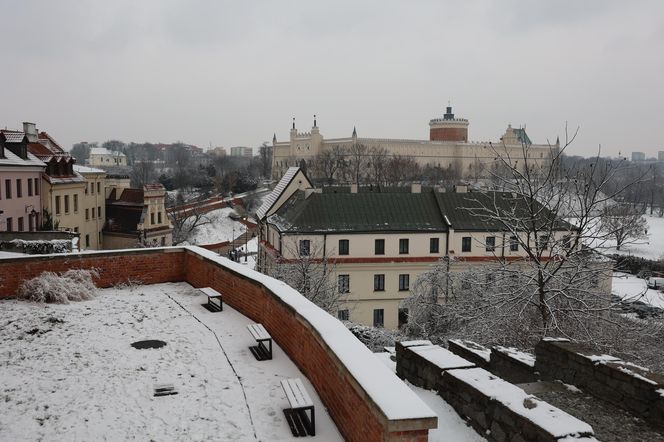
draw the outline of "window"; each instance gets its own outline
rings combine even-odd
[[[310,252],[310,240],[300,240],[299,243],[299,252],[300,256],[309,256]]]
[[[399,291],[405,291],[409,290],[409,274],[400,274],[399,277]]]
[[[96,218],[95,213],[95,209],[93,208],[91,209],[92,219],[95,219]]]
[[[157,219],[159,224],[163,223],[162,222],[162,212],[158,212],[157,215]]]
[[[91,182],[90,185],[90,193],[92,194],[96,193],[94,191],[94,183]]]
[[[10,199],[12,198],[11,185],[11,180],[7,179],[5,181],[5,197],[6,199]]]
[[[86,247],[90,247],[90,236],[91,235],[87,234],[85,236],[85,245]]]
[[[385,289],[385,275],[383,274],[377,274],[375,275],[374,276],[374,291],[384,291]]]
[[[64,198],[64,209],[66,214],[69,213],[69,195],[65,195]]]
[[[543,251],[547,250],[548,245],[549,241],[549,236],[547,235],[541,235],[540,237],[539,235],[538,242],[539,248]]]
[[[150,221],[151,225],[154,225],[155,223],[155,215],[156,214],[152,213],[150,215]]]
[[[73,197],[74,208],[74,212],[77,213],[78,211],[78,196],[76,193]]]
[[[13,219],[12,217],[8,217],[7,216],[6,221],[7,232],[12,232],[13,230]]]
[[[161,246],[166,246],[166,239],[165,237],[161,237]]]
[[[470,252],[471,250],[471,241],[472,241],[471,237],[462,237],[462,252]]]
[[[38,178],[35,178],[34,181],[34,193],[37,197],[39,194],[39,183]]]
[[[100,218],[102,217],[101,210],[101,206],[98,206],[97,211],[97,217]]]
[[[487,238],[486,236],[485,249],[487,252],[491,252],[495,251],[495,237],[493,236],[488,236]]]
[[[16,179],[16,194],[17,198],[21,198],[22,196],[22,180],[20,179]]]
[[[385,240],[383,239],[376,239],[375,242],[375,255],[384,255],[385,253]]]
[[[376,327],[384,327],[384,309],[374,309],[373,312],[373,326]]]
[[[23,217],[19,217],[18,220],[18,230],[19,232],[23,232],[24,230],[24,219]]]
[[[28,179],[27,181],[28,191],[28,197],[33,196],[33,181],[32,179]]]
[[[341,239],[340,241],[339,239],[339,255],[349,255],[349,240],[345,239]]]
[[[349,319],[349,310],[347,309],[341,309],[343,310],[338,310],[338,319],[342,321],[348,321]]]
[[[430,253],[439,253],[439,238],[430,238]]]
[[[86,221],[89,220],[89,210],[87,207],[85,210],[85,219]]]
[[[510,251],[518,251],[519,249],[519,244],[517,236],[511,236],[510,239]]]
[[[408,315],[409,313],[408,308],[399,308],[398,313],[398,326],[401,327],[406,324],[408,323]]]
[[[61,197],[59,196],[55,196],[55,211],[56,215],[59,215],[61,213],[60,200]]]
[[[100,182],[97,182],[97,193],[100,193]]]
[[[338,289],[339,293],[349,293],[350,276],[346,274],[344,275],[339,275],[338,278]]]
[[[399,239],[399,254],[408,254],[409,252],[409,240],[407,239]]]

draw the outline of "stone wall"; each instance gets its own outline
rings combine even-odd
[[[409,341],[396,344],[397,375],[415,385],[430,390],[434,390],[464,418],[470,423],[477,432],[491,441],[534,441],[581,440],[594,441],[592,428],[587,424],[535,397],[527,394],[520,388],[481,368],[442,347],[433,345],[428,341]],[[501,361],[505,361],[501,367],[506,369],[513,366],[517,356],[530,362],[528,357],[514,354],[501,347],[500,351],[491,353],[501,354]],[[455,349],[467,347],[467,343],[456,343]]]
[[[509,348],[500,346],[496,346],[491,349],[489,371],[510,382],[515,384],[537,382],[537,377],[534,371],[534,364],[535,360],[533,356],[513,348]]]
[[[545,339],[536,345],[536,368],[543,380],[560,380],[566,383],[572,384],[597,397],[604,399],[645,418],[657,425],[664,427],[664,376],[608,355],[596,355],[593,350],[565,340],[549,340]]]
[[[453,353],[473,363],[478,367],[487,369],[489,368],[490,356],[491,350],[472,341],[462,340],[448,340],[448,349]]]
[[[357,344],[357,349],[350,348],[356,359],[361,357],[362,349],[369,353],[370,362],[381,363],[338,321],[322,324],[313,323],[266,286],[266,281],[271,279],[196,247],[175,247],[171,248],[138,249],[119,251],[104,251],[80,254],[34,256],[0,259],[0,299],[14,296],[23,280],[39,275],[44,271],[63,272],[71,268],[97,269],[100,275],[96,282],[99,287],[108,287],[130,280],[148,284],[185,281],[196,287],[209,286],[224,294],[224,302],[253,320],[262,323],[277,343],[311,382],[345,439],[351,441],[368,441],[423,442],[428,440],[428,429],[436,427],[436,417],[430,412],[426,415],[414,415],[407,418],[389,418],[378,404],[379,400],[360,384],[350,365],[351,360],[346,353],[342,359],[317,330],[324,328],[328,338],[331,334],[349,344]],[[409,389],[393,376],[394,384],[386,383],[383,387],[388,390]],[[309,308],[326,315],[312,304]]]

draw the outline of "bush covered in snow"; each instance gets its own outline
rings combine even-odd
[[[12,248],[19,249],[24,253],[29,254],[39,254],[62,253],[66,253],[72,250],[72,244],[71,240],[27,240],[15,239],[9,242]]]
[[[44,272],[39,276],[23,282],[20,287],[18,293],[19,298],[36,302],[59,303],[68,303],[71,301],[78,301],[87,300],[93,298],[96,291],[96,287],[93,281],[92,277],[99,277],[98,271],[94,270],[73,269],[61,274],[50,272]]]
[[[383,351],[383,348],[387,346],[394,346],[396,341],[401,340],[401,336],[399,332],[382,328],[368,326],[354,323],[348,321],[344,321],[344,324],[349,330],[356,337],[373,352]]]

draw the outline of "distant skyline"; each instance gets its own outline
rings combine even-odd
[[[508,125],[525,126],[534,143],[554,142],[558,135],[563,141],[565,121],[572,132],[579,125],[579,136],[567,153],[586,156],[595,154],[600,143],[605,157],[641,151],[652,157],[664,148],[664,2],[656,0],[629,2],[599,0],[540,2],[522,0],[449,2],[433,1],[236,2],[214,1],[44,1],[0,0],[3,20],[0,127],[20,128],[23,121],[32,121],[67,148],[79,141],[185,142],[201,146],[258,146],[262,141],[287,140],[293,116],[300,131],[309,131],[316,113],[321,133],[328,138],[350,136],[355,125],[361,137],[428,139],[428,119],[442,116],[449,100],[457,116],[470,119],[470,141],[498,140]]]

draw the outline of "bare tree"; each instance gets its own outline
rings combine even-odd
[[[348,150],[349,166],[353,182],[359,185],[363,182],[363,176],[365,171],[366,171],[369,160],[369,150],[367,146],[363,144],[357,144],[357,143],[350,146]]]
[[[385,148],[373,146],[369,150],[370,161],[369,168],[369,179],[376,185],[383,185],[385,181],[385,175],[388,162],[388,152]]]
[[[407,156],[394,155],[388,159],[385,171],[385,180],[387,184],[396,185],[402,184],[406,182],[416,180],[421,174],[421,168],[414,158]]]
[[[344,157],[346,153],[344,147],[337,145],[330,149],[326,149],[316,156],[313,161],[313,177],[325,179],[328,185],[332,184],[338,171],[344,166]]]
[[[152,161],[144,160],[139,160],[134,162],[132,166],[131,175],[131,180],[132,186],[140,188],[147,184],[153,183],[156,178],[156,172],[154,163]]]
[[[603,232],[615,239],[616,246],[616,250],[620,250],[621,246],[628,244],[632,244],[639,241],[648,239],[647,230],[648,225],[644,216],[628,204],[617,204],[605,208],[602,212],[600,220],[600,227]]]
[[[183,205],[184,199],[179,191],[175,201],[171,201],[166,210],[169,218],[173,226],[173,246],[188,240],[197,228],[202,225],[212,222],[206,215],[201,205],[202,201],[200,199],[186,206]]]
[[[292,256],[299,256],[299,258],[281,262],[273,267],[270,276],[285,282],[320,307],[330,313],[336,314],[339,304],[345,300],[348,294],[339,292],[335,278],[336,268],[334,260],[330,259],[328,255],[324,254],[321,246],[312,245],[310,252],[307,256],[301,256],[299,251],[287,248],[288,254]]]

